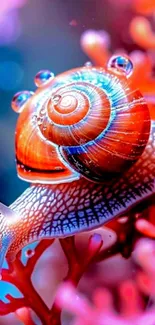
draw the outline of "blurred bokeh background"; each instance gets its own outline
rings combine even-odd
[[[36,73],[42,69],[48,69],[57,74],[61,72],[84,64],[88,59],[82,51],[80,44],[80,38],[82,33],[87,29],[106,30],[111,36],[112,50],[119,48],[126,48],[130,51],[136,48],[129,36],[128,26],[133,14],[131,6],[131,1],[120,1],[120,2],[109,0],[6,0],[1,0],[0,3],[0,201],[8,205],[29,185],[17,178],[16,174],[14,144],[14,137],[17,115],[12,110],[10,105],[12,97],[17,91],[26,90],[34,90],[35,88],[33,80]]]

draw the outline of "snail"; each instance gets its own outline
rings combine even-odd
[[[155,192],[154,182],[155,178],[154,158],[155,146],[155,122],[151,121],[148,107],[139,91],[134,89],[130,79],[133,69],[132,63],[128,57],[118,56],[113,56],[109,61],[106,67],[93,67],[89,62],[83,67],[67,71],[55,77],[49,70],[42,70],[35,76],[35,82],[38,88],[35,93],[26,91],[18,93],[13,97],[12,108],[19,113],[16,130],[16,138],[15,143],[16,151],[17,173],[20,178],[32,184],[14,203],[7,207],[1,203],[0,207],[1,216],[0,229],[1,240],[0,245],[0,262],[1,266],[5,255],[9,260],[14,259],[18,251],[27,244],[42,238],[70,236],[82,231],[86,231],[100,226],[124,213],[147,198],[153,196]]]

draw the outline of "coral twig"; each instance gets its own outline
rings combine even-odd
[[[81,254],[75,242],[75,236],[59,239],[60,243],[68,264],[68,271],[64,279],[64,285],[70,285],[75,289],[84,273],[88,267],[92,262],[98,262],[106,259],[119,253],[124,257],[127,258],[131,255],[134,246],[138,238],[143,234],[149,237],[154,237],[154,225],[150,223],[153,222],[152,207],[150,210],[146,209],[143,214],[133,212],[127,216],[109,224],[109,228],[115,231],[117,235],[117,240],[110,247],[101,249],[103,242],[102,238],[100,234],[94,233],[88,240],[87,246],[85,250],[85,254]],[[5,315],[14,312],[18,318],[26,325],[35,325],[35,324],[31,316],[31,310],[35,312],[40,319],[43,325],[61,325],[61,312],[62,308],[66,303],[58,303],[60,293],[58,289],[53,306],[49,309],[34,287],[31,278],[33,271],[38,260],[44,251],[53,243],[54,239],[47,239],[41,241],[34,250],[33,255],[30,254],[26,265],[23,264],[21,260],[21,252],[17,255],[16,260],[12,262],[8,259],[8,269],[2,269],[2,280],[9,282],[16,286],[24,297],[20,298],[16,298],[9,295],[6,296],[9,302],[7,304],[0,300],[0,315]],[[142,288],[141,290],[147,293],[146,288],[142,285],[146,277],[146,275],[139,272],[139,276],[137,279],[138,286]],[[108,292],[105,294],[105,290],[97,294],[94,299],[100,306],[100,297],[105,295],[110,297]],[[134,295],[135,286],[125,286],[125,292],[131,291]],[[92,324],[91,316],[89,318],[89,323]],[[153,277],[154,271],[151,273],[151,280]],[[87,315],[91,315],[89,309]],[[144,220],[145,217],[150,221]],[[125,307],[123,308],[123,309],[126,314]],[[114,322],[115,317],[111,319]],[[154,283],[152,279],[150,283]],[[126,288],[132,289],[128,291]],[[65,296],[66,297],[67,292],[66,290]],[[147,215],[145,216],[145,211]],[[105,303],[103,307],[105,308]]]
[[[16,315],[18,319],[24,323],[26,325],[36,325],[32,319],[30,309],[25,307],[24,307],[22,308],[21,308],[16,311]]]
[[[66,281],[70,281],[74,286],[78,286],[77,285],[80,280],[86,269],[94,259],[95,257],[99,252],[101,248],[103,243],[102,238],[99,234],[95,233],[89,238],[87,249],[85,256],[85,260],[82,260],[77,252],[76,246],[75,243],[75,239],[74,237],[70,237],[62,239],[60,239],[60,243],[61,245],[68,262],[68,273],[64,280],[66,283]],[[61,308],[57,305],[56,300],[51,310],[51,324],[54,325],[60,325],[61,323]]]
[[[0,303],[0,314],[5,315],[9,313],[14,312],[24,307],[28,307],[32,309],[38,316],[42,322],[42,324],[48,324],[48,320],[49,310],[48,308],[42,299],[33,286],[31,279],[32,274],[36,263],[46,248],[47,248],[52,244],[54,240],[50,239],[51,240],[42,240],[34,250],[34,256],[30,257],[25,267],[20,259],[20,252],[16,258],[13,262],[8,261],[9,269],[3,269],[1,275],[3,281],[7,281],[11,283],[17,287],[24,297],[22,298],[17,298],[7,295],[7,298],[10,302],[6,304],[2,300]]]
[[[68,261],[68,267],[69,265],[68,273],[65,279],[66,281],[69,280],[75,285],[77,285],[82,276],[86,269],[98,254],[102,246],[103,242],[101,235],[94,233],[89,239],[87,249],[85,253],[85,260],[82,260],[78,254],[77,251],[74,241],[74,238],[61,239],[60,242],[63,250],[65,254]]]

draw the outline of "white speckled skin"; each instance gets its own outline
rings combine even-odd
[[[132,207],[155,193],[155,122],[152,121],[151,130],[149,111],[139,91],[134,89],[124,74],[107,69],[82,67],[71,70],[57,76],[48,83],[38,89],[20,112],[16,129],[16,148],[17,170],[19,176],[26,180],[41,182],[31,186],[8,208],[0,204],[0,265],[6,253],[9,258],[14,258],[17,252],[28,243],[41,238],[70,236],[81,231],[86,231],[100,226],[112,219],[126,212]],[[47,184],[47,181],[53,182],[53,173],[60,175],[60,171],[71,167],[79,174],[70,183],[63,172],[58,179],[57,184]],[[59,105],[54,100],[55,94],[61,94]],[[75,95],[81,96],[79,101]],[[63,164],[59,160],[62,155]],[[84,175],[88,180],[79,176]],[[95,184],[92,180],[100,182]],[[84,113],[80,110],[84,107]],[[79,117],[76,112],[80,112]],[[58,169],[59,173],[54,172]]]
[[[71,183],[52,185],[37,184],[30,187],[10,206],[11,210],[3,205],[0,206],[1,215],[1,234],[2,240],[1,261],[7,251],[8,258],[13,258],[19,250],[28,243],[32,242],[37,239],[52,237],[62,237],[72,235],[81,231],[86,231],[104,224],[113,218],[117,217],[145,199],[155,194],[155,122],[152,122],[150,137],[146,148],[138,162],[118,179],[113,180],[107,184],[99,184],[91,182],[83,178]]]

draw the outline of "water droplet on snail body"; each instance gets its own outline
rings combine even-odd
[[[109,60],[108,64],[108,68],[113,68],[121,72],[125,73],[128,78],[132,73],[133,71],[133,64],[131,60],[127,57],[126,56],[122,56],[118,55],[120,56],[111,56],[113,57]]]
[[[48,70],[42,70],[38,72],[35,77],[34,81],[36,86],[39,87],[43,86],[44,85],[50,81],[54,78],[54,73]]]
[[[24,106],[27,101],[34,93],[31,91],[23,91],[16,93],[13,98],[11,104],[12,109],[16,112],[19,113],[23,110]]]

